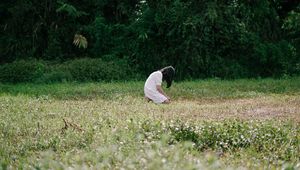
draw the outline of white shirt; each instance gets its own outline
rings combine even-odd
[[[151,74],[150,75],[147,79],[145,83],[144,90],[145,96],[152,100],[152,101],[156,103],[161,103],[168,99],[165,96],[158,92],[157,87],[157,85],[161,86],[162,82],[162,73],[160,71],[156,71]]]

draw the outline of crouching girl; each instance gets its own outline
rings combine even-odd
[[[175,70],[172,66],[168,66],[166,67],[161,69],[150,74],[150,75],[147,79],[144,86],[144,90],[145,96],[148,101],[152,101],[155,103],[160,104],[158,103],[163,103],[167,104],[170,103],[170,98],[163,90],[161,85],[162,83],[162,81],[166,81],[167,85],[167,89],[168,88],[171,86],[175,72]]]

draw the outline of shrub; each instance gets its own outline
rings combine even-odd
[[[82,59],[78,59],[70,61],[66,63],[64,63],[66,68],[66,71],[69,71],[74,81],[103,81],[122,80],[126,80],[133,77],[133,72],[129,67],[126,61],[124,60],[107,61],[100,59],[95,59],[86,58]]]
[[[72,80],[72,76],[71,76],[70,72],[61,70],[53,70],[49,72],[44,74],[41,78],[37,80],[37,82],[42,83],[49,83],[60,82],[64,82],[71,81]]]
[[[16,83],[23,82],[32,82],[36,80],[42,76],[46,69],[46,67],[44,63],[40,61],[36,60],[26,60],[28,61],[22,60],[17,60],[13,62],[5,64],[1,66],[0,67],[0,82]]]
[[[88,81],[106,81],[123,80],[127,80],[139,77],[135,70],[129,66],[127,60],[123,59],[118,59],[113,55],[108,55],[103,57],[103,59],[94,59],[88,58],[71,60],[60,64],[54,63],[48,63],[40,61],[34,60],[19,60],[12,63],[8,63],[0,66],[0,82],[13,83],[29,82],[48,83],[58,82],[73,81],[83,82]]]
[[[254,61],[251,63],[253,64],[252,73],[255,73],[260,76],[265,77],[272,76],[279,77],[285,74],[291,73],[292,68],[294,68],[296,63],[296,57],[294,53],[293,55],[293,46],[291,46],[291,44],[286,41],[282,41],[278,43],[263,43],[259,44],[255,47],[253,57],[254,55]]]

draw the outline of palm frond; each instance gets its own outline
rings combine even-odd
[[[86,49],[88,45],[87,39],[82,35],[80,34],[75,34],[74,37],[73,44],[78,47],[81,48],[82,48]]]

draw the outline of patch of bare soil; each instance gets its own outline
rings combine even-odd
[[[272,119],[285,120],[290,120],[300,122],[300,96],[266,96],[268,97],[263,97],[247,99],[241,99],[219,100],[206,100],[202,99],[201,101],[176,101],[172,103],[169,111],[167,111],[167,115],[173,117],[179,116],[185,119],[210,120],[238,119],[255,120],[268,120]]]

